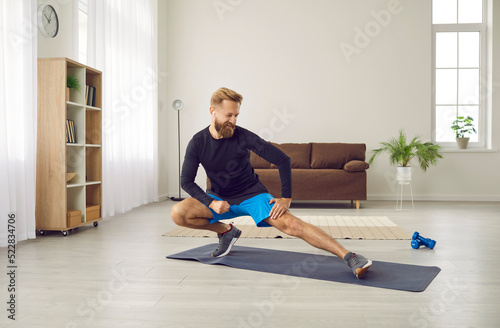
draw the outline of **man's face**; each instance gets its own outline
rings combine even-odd
[[[230,100],[223,100],[222,104],[215,108],[211,108],[214,114],[212,121],[217,132],[224,138],[228,138],[232,137],[235,129],[236,123],[237,118],[239,114],[240,104]]]

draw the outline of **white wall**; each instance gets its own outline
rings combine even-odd
[[[211,93],[221,86],[227,86],[243,94],[244,100],[238,124],[251,129],[266,139],[278,142],[365,142],[369,150],[375,148],[379,142],[394,136],[399,128],[405,128],[410,135],[421,134],[428,141],[431,135],[431,36],[430,23],[431,1],[389,0],[314,0],[158,0],[159,54],[159,194],[172,196],[178,193],[177,136],[177,114],[171,107],[172,101],[178,98],[184,101],[181,130],[182,152],[193,134],[209,124],[208,107]],[[451,200],[500,200],[500,176],[491,170],[500,166],[500,153],[447,153],[441,163],[426,173],[416,172],[413,187],[416,199]],[[38,34],[38,57],[68,57],[78,61],[75,41],[77,30],[71,18],[76,12],[76,0],[39,0],[52,4],[58,12],[61,25],[59,35],[52,40]],[[368,199],[394,199],[393,172],[385,158],[379,158],[368,172]],[[492,75],[493,127],[499,126],[500,82],[500,23],[493,26]],[[349,59],[341,51],[341,44],[354,45],[363,41]],[[500,143],[500,131],[492,130],[492,145],[495,150]],[[389,22],[387,16],[376,18],[372,15],[387,9],[393,5]],[[357,31],[372,28],[368,40],[362,39]],[[205,173],[200,169],[198,183],[204,185]],[[500,22],[500,6],[496,5],[493,14]]]
[[[162,134],[160,195],[175,195],[177,191],[177,115],[170,105],[177,97],[185,102],[182,112],[181,138],[183,151],[192,135],[210,123],[208,111],[210,95],[220,86],[226,86],[243,94],[244,98],[238,123],[275,142],[365,142],[369,150],[376,148],[378,143],[396,135],[398,128],[405,128],[409,135],[421,134],[426,141],[431,138],[431,1],[389,0],[328,1],[274,0],[231,1],[225,0],[160,0],[160,45],[160,66],[167,77],[160,92]],[[414,175],[413,190],[416,199],[447,200],[500,200],[500,175],[493,170],[500,166],[500,152],[468,153],[446,152],[439,166],[430,168],[425,174],[418,170]],[[380,157],[368,171],[368,199],[395,199],[394,174],[385,157]],[[499,126],[500,82],[500,41],[500,24],[494,25],[493,80],[497,85],[493,92],[493,127]],[[347,57],[340,48],[347,45],[357,46],[356,52]],[[500,131],[493,130],[492,145],[496,149],[500,142]],[[500,22],[500,5],[494,8],[495,21]],[[200,169],[198,183],[204,186],[204,171]],[[363,37],[359,31],[367,29],[371,36]]]
[[[76,24],[74,24],[73,17],[78,14],[78,1],[74,0],[38,0],[38,6],[44,3],[50,4],[57,11],[59,22],[59,32],[55,38],[50,38],[44,37],[38,28],[38,58],[61,57],[66,57],[78,61],[78,41],[77,37],[78,29]]]

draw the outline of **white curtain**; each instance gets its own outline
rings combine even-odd
[[[89,0],[88,9],[88,50],[87,57],[88,65],[95,67],[103,72],[103,215],[109,216],[126,211],[137,206],[158,200],[157,127],[157,78],[158,74],[157,55],[157,33],[153,18],[156,12],[156,2],[152,0]]]
[[[35,196],[37,109],[37,49],[36,0],[24,0],[20,1],[0,0],[0,42],[1,46],[0,57],[0,246],[6,246],[14,240],[20,241],[35,237]]]

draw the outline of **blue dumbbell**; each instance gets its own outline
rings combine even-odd
[[[412,237],[411,246],[412,248],[417,249],[421,246],[425,246],[431,249],[432,249],[435,247],[436,241],[431,239],[420,236],[418,232],[415,232]]]

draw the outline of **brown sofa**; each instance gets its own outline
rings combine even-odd
[[[365,162],[366,144],[338,143],[292,143],[274,144],[291,158],[292,172],[292,200],[351,200],[351,204],[356,200],[356,208],[359,209],[360,200],[367,200],[367,178],[366,171],[370,165]],[[271,194],[277,197],[281,196],[281,184],[277,167],[251,152],[251,163],[256,173]]]

